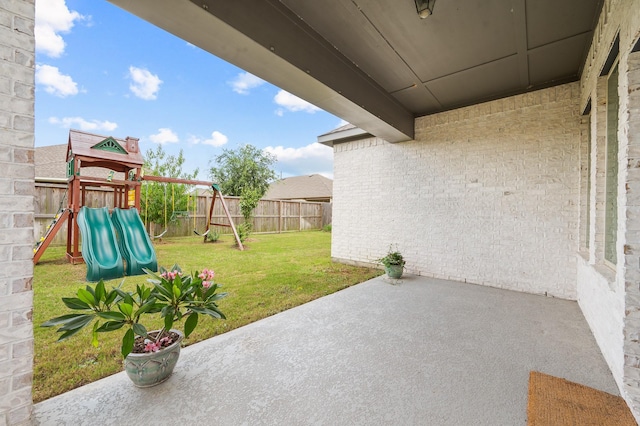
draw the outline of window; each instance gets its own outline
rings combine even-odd
[[[605,260],[615,265],[617,261],[616,243],[617,239],[617,205],[618,183],[618,139],[617,135],[618,125],[618,109],[619,105],[618,90],[618,65],[616,64],[609,75],[607,82],[607,115],[606,122],[607,128],[606,137],[606,166],[605,211],[605,229],[604,256]]]

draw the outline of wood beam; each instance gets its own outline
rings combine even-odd
[[[302,20],[277,0],[236,0],[232,1],[194,0],[109,0],[110,2],[239,67],[375,135],[391,142],[407,141],[414,138],[414,117],[391,95],[378,85]]]

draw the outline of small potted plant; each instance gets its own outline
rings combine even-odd
[[[398,279],[402,277],[405,261],[401,253],[397,249],[393,250],[391,246],[390,246],[387,254],[383,257],[377,260],[377,262],[383,265],[386,273],[388,277],[394,279]]]
[[[143,270],[151,277],[147,281],[154,285],[150,288],[144,285],[138,285],[135,292],[128,292],[121,289],[122,283],[108,292],[102,279],[94,286],[77,289],[76,297],[62,298],[64,305],[77,312],[57,317],[43,323],[43,327],[60,327],[57,331],[62,333],[58,340],[64,340],[74,335],[93,322],[92,343],[97,348],[99,332],[124,332],[121,348],[126,372],[135,385],[141,387],[153,386],[166,380],[171,374],[179,356],[181,341],[196,329],[200,315],[206,315],[216,319],[225,319],[224,315],[218,308],[217,301],[228,294],[217,292],[219,285],[213,282],[214,271],[206,269],[189,275],[184,274],[178,265],[174,265],[169,271],[161,267],[159,275],[147,269]],[[142,320],[158,313],[164,321],[164,326],[160,330],[150,331],[142,324]],[[183,331],[172,328],[181,320],[185,320]]]

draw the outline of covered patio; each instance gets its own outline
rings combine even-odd
[[[618,395],[616,383],[576,302],[456,282],[409,275],[396,284],[379,277],[184,349],[172,378],[154,388],[136,389],[123,372],[35,405],[34,414],[35,424],[207,424],[234,425],[368,424],[525,425],[529,371],[536,370]]]

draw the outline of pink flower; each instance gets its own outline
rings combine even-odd
[[[173,280],[177,277],[175,276],[182,276],[182,272],[181,272],[178,270],[174,270],[172,271],[166,271],[161,273],[160,276],[165,279],[169,281]]]
[[[144,350],[146,352],[157,352],[159,351],[161,347],[160,344],[157,343],[152,341],[150,341],[146,343]]]
[[[209,281],[203,281],[202,284],[203,288],[207,289],[210,288],[213,283]]]
[[[200,279],[207,280],[211,280],[214,278],[215,274],[213,270],[210,270],[205,268],[198,276]]]

